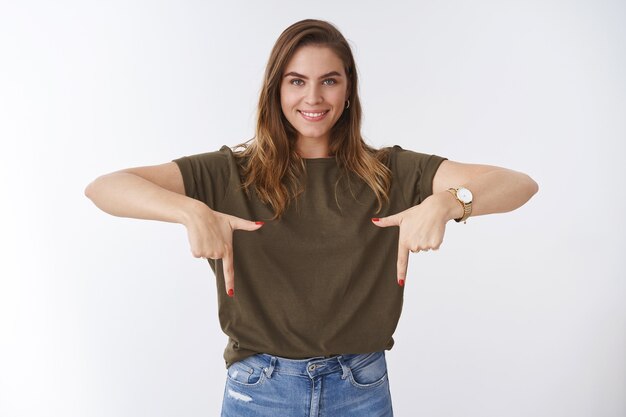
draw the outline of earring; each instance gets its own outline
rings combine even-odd
[[[350,101],[348,100],[347,99],[347,104],[345,108],[346,109],[348,109],[350,105]]]

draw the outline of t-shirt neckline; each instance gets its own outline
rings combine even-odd
[[[309,162],[320,162],[335,161],[335,157],[322,157],[320,158],[302,158],[304,161]]]

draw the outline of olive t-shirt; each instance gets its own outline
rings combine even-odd
[[[274,211],[260,201],[253,190],[247,195],[241,187],[241,177],[230,147],[224,145],[219,150],[174,159],[181,171],[187,196],[202,201],[214,210],[252,221],[266,221],[257,231],[234,230],[233,235],[235,294],[231,299],[226,293],[221,259],[207,259],[216,277],[220,326],[229,339],[224,354],[226,367],[257,352],[295,359],[349,353],[367,353],[391,348],[394,343],[393,337],[402,309],[404,288],[397,284],[398,227],[379,227],[372,223],[371,217],[386,217],[419,204],[432,193],[432,180],[444,157],[406,150],[397,145],[391,147],[387,165],[393,173],[389,204],[383,204],[382,212],[376,213],[377,199],[367,184],[353,175],[350,181],[340,181],[335,192],[339,169],[335,158],[304,159],[306,168],[305,191],[299,196],[297,205],[292,201],[280,220],[270,221]]]

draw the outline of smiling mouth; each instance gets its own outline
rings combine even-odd
[[[301,110],[297,111],[300,113],[305,120],[314,121],[322,120],[326,115],[329,111],[330,110],[326,110],[321,112],[310,112],[300,111]]]

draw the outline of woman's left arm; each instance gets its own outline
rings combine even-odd
[[[434,198],[445,212],[449,213],[447,220],[463,217],[463,210],[461,205],[447,189],[452,188],[464,187],[472,191],[473,199],[471,216],[508,212],[517,209],[527,202],[538,190],[538,184],[528,175],[520,172],[496,166],[476,164],[469,164],[446,160],[440,164],[433,180],[433,194],[423,201]]]
[[[371,219],[378,227],[399,226],[399,234],[397,268],[397,280],[399,285],[404,286],[408,268],[409,251],[417,252],[431,249],[438,250],[443,240],[446,223],[450,220],[463,217],[464,212],[462,204],[446,189],[464,187],[470,190],[473,196],[471,216],[512,211],[527,202],[538,190],[538,184],[527,174],[496,166],[463,163],[445,160],[440,165],[433,179],[433,193],[418,205],[390,216]]]

